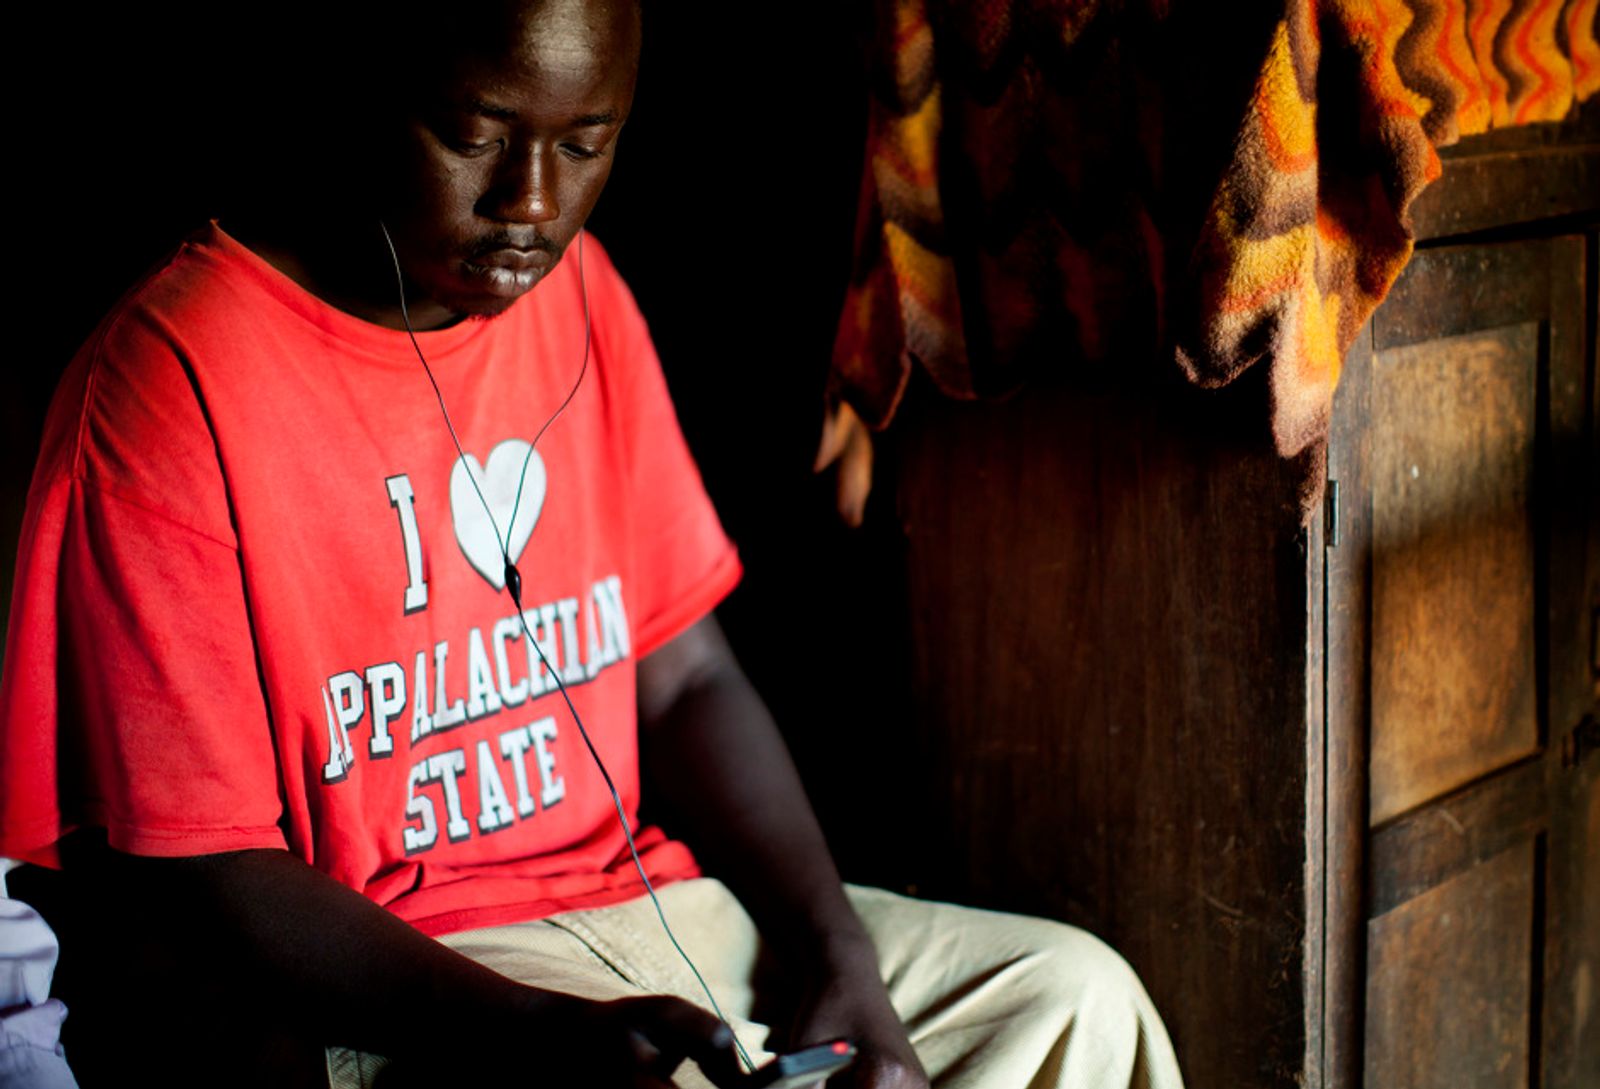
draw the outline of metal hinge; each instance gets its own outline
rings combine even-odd
[[[1338,546],[1340,538],[1339,511],[1339,481],[1330,478],[1326,483],[1324,517],[1325,547],[1331,548]]]
[[[1600,682],[1600,606],[1596,606],[1592,611],[1591,634],[1591,665],[1593,678]]]
[[[1600,748],[1600,722],[1595,719],[1593,715],[1586,715],[1562,741],[1561,763],[1564,768],[1571,768],[1577,766],[1591,753]]]

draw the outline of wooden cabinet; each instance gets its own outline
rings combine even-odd
[[[1595,355],[1600,112],[1579,121],[1463,141],[1416,210],[1422,246],[1348,358],[1335,409],[1327,507],[1301,524],[1295,473],[1257,439],[1266,391],[1248,374],[1233,389],[1162,396],[1034,386],[1005,403],[961,404],[913,394],[890,438],[901,546],[884,577],[903,577],[912,653],[905,713],[918,729],[924,770],[942,791],[920,830],[927,843],[905,882],[934,895],[1065,918],[1104,935],[1134,962],[1163,1012],[1194,1087],[1600,1086],[1600,750],[1596,722],[1600,613],[1600,464]]]
[[[1593,989],[1600,972],[1600,796],[1593,757],[1596,461],[1594,443],[1593,230],[1565,230],[1545,236],[1446,244],[1420,251],[1348,360],[1339,396],[1329,473],[1338,483],[1339,542],[1326,550],[1327,689],[1329,853],[1341,880],[1328,882],[1329,1086],[1581,1086],[1600,1079],[1600,1031]]]

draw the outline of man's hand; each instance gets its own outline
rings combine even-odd
[[[830,968],[802,996],[790,1037],[798,1048],[841,1038],[849,1039],[859,1049],[855,1063],[829,1080],[829,1089],[928,1089],[929,1081],[880,980],[875,953],[868,942],[861,947],[832,956]]]
[[[672,1089],[672,1075],[685,1059],[693,1059],[711,1082],[722,1089],[735,1089],[741,1079],[730,1030],[708,1013],[678,998],[657,995],[600,1002],[546,991],[532,1008],[524,1031],[517,1039],[504,1041],[495,1060],[483,1062],[484,1042],[464,1041],[438,1055],[391,1063],[377,1080],[377,1089],[420,1089],[459,1082],[464,1068],[470,1068],[472,1081],[590,1087],[594,1089]],[[480,1061],[473,1065],[465,1053],[475,1051]]]
[[[723,1089],[734,1089],[741,1077],[730,1030],[712,1015],[679,998],[650,996],[602,1002],[562,998],[561,1008],[552,1009],[540,1030],[563,1055],[565,1067],[570,1067],[571,1084],[608,1089],[671,1089],[671,1075],[685,1059],[693,1059],[710,1081]],[[535,1069],[536,1080],[567,1084],[568,1078],[551,1078],[545,1069]]]

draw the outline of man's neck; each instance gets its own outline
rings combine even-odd
[[[461,316],[414,292],[408,294],[402,311],[398,272],[378,220],[366,223],[307,217],[290,222],[277,216],[230,215],[221,225],[228,233],[301,287],[328,304],[365,321],[388,328],[404,330],[408,311],[411,327],[418,331],[442,328],[460,321]]]

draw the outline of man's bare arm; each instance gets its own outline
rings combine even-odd
[[[422,1072],[553,1079],[554,1083],[622,1087],[666,1085],[665,1071],[684,1057],[694,1057],[717,1084],[730,1084],[737,1071],[726,1029],[707,1014],[677,999],[656,996],[600,1003],[511,981],[432,940],[368,899],[281,850],[253,850],[181,859],[156,859],[114,855],[100,859],[90,886],[138,888],[171,941],[195,938],[185,955],[226,958],[239,987],[280,1004],[298,1028],[324,1045],[340,1045],[389,1056]]]
[[[837,1036],[853,1036],[861,1047],[861,1060],[842,1080],[873,1089],[926,1087],[927,1081],[881,983],[875,949],[844,894],[839,877],[787,749],[767,709],[739,667],[715,620],[709,616],[640,662],[638,680],[643,765],[651,795],[662,798],[678,823],[672,828],[691,844],[708,870],[728,884],[807,997],[797,1015],[792,1044],[798,1046]]]

